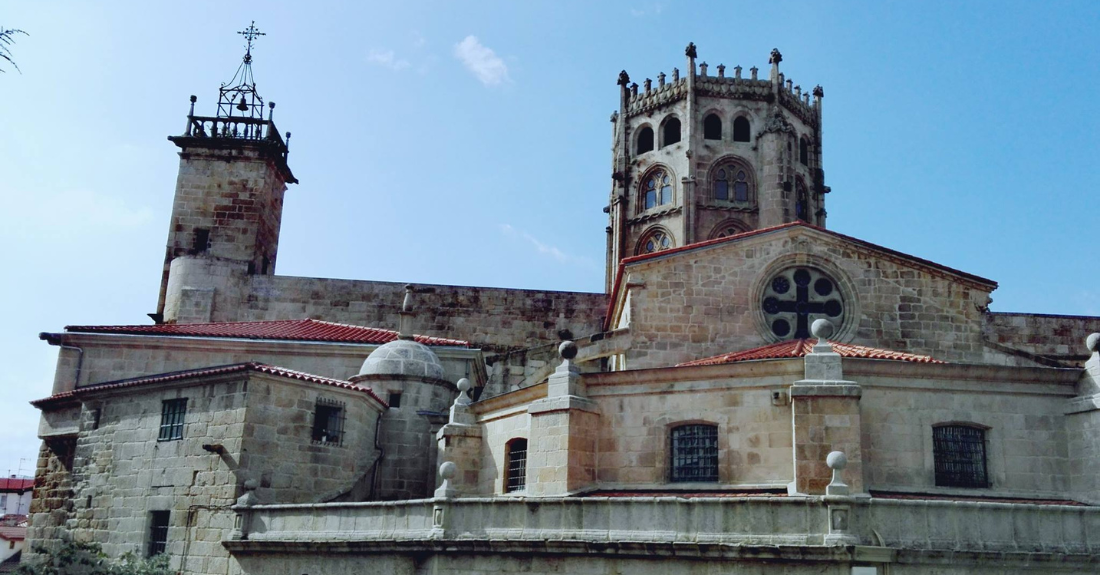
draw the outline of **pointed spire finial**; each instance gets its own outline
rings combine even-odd
[[[685,55],[688,57],[693,59],[697,57],[697,51],[696,46],[693,42],[689,42],[689,43],[685,49]]]

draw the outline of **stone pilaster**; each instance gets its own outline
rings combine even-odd
[[[1086,344],[1090,354],[1076,387],[1077,395],[1068,401],[1065,410],[1069,458],[1070,486],[1076,499],[1093,504],[1100,504],[1100,334],[1095,333],[1088,336]]]
[[[528,410],[531,417],[531,425],[528,449],[526,491],[529,496],[559,496],[577,492],[593,485],[595,481],[595,463],[599,415],[597,405],[586,397],[583,378],[578,369],[570,360],[576,356],[577,349],[575,343],[566,341],[558,349],[564,361],[548,379],[548,396],[532,403]]]
[[[816,320],[811,329],[819,341],[805,358],[805,378],[794,383],[790,389],[792,411],[794,479],[788,490],[793,494],[824,494],[833,475],[826,463],[826,458],[832,451],[841,451],[847,455],[847,464],[843,478],[851,493],[863,493],[861,454],[860,385],[843,379],[841,358],[824,339],[832,334],[832,325],[826,320]]]
[[[460,393],[450,410],[449,422],[436,432],[438,460],[444,464],[451,461],[456,467],[456,471],[450,479],[448,497],[476,494],[481,466],[481,453],[483,430],[481,426],[476,424],[474,416],[469,407],[472,402],[467,393],[471,387],[470,381],[464,378],[456,383]]]

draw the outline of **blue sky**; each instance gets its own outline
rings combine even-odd
[[[267,35],[257,42],[254,70],[260,93],[278,104],[274,116],[279,129],[292,132],[290,164],[301,182],[286,195],[278,274],[591,291],[602,290],[605,214],[610,172],[610,115],[617,104],[616,75],[624,67],[636,81],[684,66],[683,47],[694,40],[702,62],[765,68],[773,46],[784,52],[782,71],[798,85],[824,87],[824,155],[831,229],[996,280],[993,310],[1097,315],[1097,269],[1089,238],[1100,173],[1100,122],[1094,101],[1100,90],[1100,2],[556,2],[250,3],[195,1],[184,3],[4,3],[0,26],[23,28],[12,51],[22,71],[0,74],[0,254],[2,315],[0,472],[33,469],[37,413],[26,401],[49,394],[57,352],[36,337],[69,324],[141,324],[154,309],[178,158],[166,136],[182,132],[190,94],[197,94],[199,113],[213,113],[219,83],[230,80],[244,50],[237,32],[253,20]]]

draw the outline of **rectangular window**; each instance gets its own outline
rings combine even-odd
[[[401,405],[402,393],[398,392],[389,393],[387,402],[390,408],[399,408]]]
[[[952,487],[984,488],[988,486],[985,446],[985,429],[966,425],[942,425],[933,428],[933,449],[935,469],[935,486]]]
[[[6,513],[7,498],[7,494],[4,494],[0,495],[0,512]]]
[[[150,535],[148,553],[149,557],[165,552],[167,544],[170,515],[170,511],[152,511],[150,514]]]
[[[193,239],[192,253],[197,254],[206,252],[209,246],[210,231],[209,229],[197,228]]]
[[[162,401],[162,416],[158,441],[163,441],[180,440],[183,436],[183,429],[186,412],[186,398],[166,400]]]
[[[717,425],[693,424],[675,427],[671,433],[671,482],[717,482],[719,478],[718,473]]]
[[[508,443],[507,450],[507,461],[506,492],[513,492],[525,489],[526,477],[526,469],[527,451],[528,443],[526,439],[514,439]]]
[[[315,409],[312,437],[313,441],[337,445],[341,443],[344,420],[344,413],[343,404],[329,400],[319,399]]]

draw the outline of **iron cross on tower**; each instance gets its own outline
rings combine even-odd
[[[251,50],[254,40],[260,36],[267,35],[264,33],[259,31],[254,25],[254,21],[252,21],[249,27],[242,31],[238,31],[237,33],[243,35],[247,41],[246,52],[244,58],[245,62],[250,62],[251,58]]]

